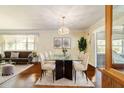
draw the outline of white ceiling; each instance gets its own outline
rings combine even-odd
[[[66,16],[65,23],[65,25],[71,29],[72,30],[80,30],[85,29],[89,27],[94,24],[103,17],[104,17],[104,6],[100,5],[93,5],[85,6],[87,5],[78,6],[80,5],[72,6],[59,6],[61,5],[55,6],[48,6],[44,5],[38,6],[30,6],[26,5],[28,6],[0,6],[0,29],[33,29],[50,30],[56,30],[60,27],[62,23],[62,19],[61,18],[62,16]]]

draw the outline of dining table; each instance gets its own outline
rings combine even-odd
[[[73,80],[73,61],[78,61],[76,62],[80,61],[79,62],[83,60],[81,59],[77,56],[73,55],[74,56],[70,55],[65,55],[67,56],[63,55],[54,55],[46,59],[48,61],[55,61],[55,79],[58,80],[62,78],[67,78],[65,79]]]

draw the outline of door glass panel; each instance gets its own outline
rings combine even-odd
[[[124,64],[124,5],[117,5],[113,6],[113,24],[112,39],[112,60],[113,64]]]

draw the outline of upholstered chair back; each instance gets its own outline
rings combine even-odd
[[[49,57],[52,57],[53,55],[52,51],[47,52],[49,53]]]
[[[45,59],[48,59],[49,57],[49,56],[48,52],[45,52],[44,55]]]
[[[41,65],[45,64],[45,58],[43,54],[41,52],[40,57],[41,61]]]

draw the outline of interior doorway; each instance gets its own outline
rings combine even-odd
[[[95,38],[96,42],[96,46],[95,44],[96,49],[96,53],[95,51],[96,55],[96,67],[104,67],[105,65],[105,32],[103,31],[98,31],[100,32],[96,32],[96,40]]]

